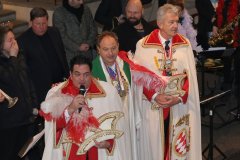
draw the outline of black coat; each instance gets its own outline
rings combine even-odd
[[[196,8],[198,12],[198,25],[197,23],[198,32],[211,32],[212,30],[213,25],[212,20],[212,19],[215,15],[215,11],[213,6],[211,2],[211,0],[196,0],[195,2]]]
[[[198,44],[202,46],[204,50],[208,49],[209,47],[208,41],[209,33],[210,32],[212,31],[213,26],[212,19],[215,15],[215,11],[213,6],[210,0],[196,0],[195,3],[196,8],[198,12],[198,16],[197,33],[198,31],[197,40]]]
[[[113,31],[117,34],[119,41],[119,49],[122,50],[127,51],[132,50],[130,51],[135,52],[136,48],[136,43],[142,38],[134,27],[127,21],[126,22],[120,25],[116,28]],[[145,36],[151,33],[154,29],[154,27],[147,22],[143,19],[142,18],[141,22],[143,26],[145,32]]]
[[[113,17],[119,17],[122,13],[122,4],[121,0],[102,0],[100,4],[97,9],[96,13],[95,14],[95,18],[94,18],[96,22],[101,23],[99,24],[103,25],[103,30],[111,30],[113,26],[112,25]]]
[[[22,50],[28,67],[30,71],[30,76],[32,80],[40,103],[44,100],[46,95],[48,91],[51,87],[53,83],[55,83],[63,81],[63,78],[68,78],[69,74],[68,64],[67,63],[66,56],[62,40],[59,31],[55,28],[50,26],[45,34],[48,34],[52,46],[56,53],[56,57],[54,54],[54,61],[49,62],[47,58],[46,57],[46,53],[39,38],[32,30],[32,28],[30,28],[25,32],[17,39],[19,46],[20,50]],[[57,72],[61,72],[61,76],[58,77],[57,80],[52,81],[52,77],[51,64],[55,64],[53,63],[58,63],[62,66],[57,70]]]
[[[4,102],[0,103],[0,129],[3,129],[17,127],[29,124],[32,117],[32,109],[37,107],[38,104],[34,88],[28,74],[26,65],[25,64],[23,56],[20,53],[17,58],[13,57],[7,58],[1,54],[0,57],[0,89],[4,91],[7,94],[12,97],[18,97],[18,101],[17,102],[12,108],[8,108],[8,102],[5,100]]]

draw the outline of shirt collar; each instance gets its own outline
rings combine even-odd
[[[159,33],[159,37],[161,42],[164,47],[165,45],[165,41],[168,41],[166,39],[161,36],[160,31]],[[170,45],[172,41],[172,38],[168,40],[170,41],[169,45]]]

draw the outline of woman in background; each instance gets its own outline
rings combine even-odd
[[[29,135],[29,130],[32,125],[34,121],[33,108],[37,106],[36,98],[35,93],[30,80],[28,76],[27,69],[23,57],[19,52],[19,48],[14,35],[11,29],[7,27],[0,27],[0,89],[12,97],[18,97],[18,101],[12,108],[8,108],[9,101],[0,92],[0,134],[1,140],[0,151],[1,159],[6,160],[17,160],[21,159],[18,155],[18,153],[28,139],[28,138],[33,135]]]
[[[193,27],[193,23],[192,25],[193,19],[189,14],[188,12],[184,7],[184,0],[168,0],[168,3],[171,4],[175,5],[179,7],[179,18],[178,33],[182,34],[183,35],[187,38],[188,38],[191,44],[193,50],[197,52],[201,52],[202,51],[202,47],[198,45],[196,37],[197,37],[197,32]]]

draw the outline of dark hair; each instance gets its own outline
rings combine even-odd
[[[4,49],[3,48],[3,44],[5,39],[6,34],[11,31],[12,33],[12,31],[11,27],[7,26],[0,26],[0,50]]]
[[[178,6],[181,8],[182,11],[184,8],[184,0],[168,0],[167,3]]]
[[[102,32],[98,37],[97,40],[97,44],[95,44],[99,47],[101,42],[103,38],[108,36],[114,38],[117,43],[118,43],[118,39],[117,35],[113,32],[107,31]]]
[[[39,7],[37,7],[33,8],[30,12],[30,20],[32,21],[36,18],[42,17],[46,17],[48,20],[48,15],[47,11],[43,8]]]
[[[89,66],[91,72],[92,70],[92,61],[88,58],[82,55],[78,55],[74,57],[70,60],[70,70],[72,73],[74,65],[84,65],[85,64]]]

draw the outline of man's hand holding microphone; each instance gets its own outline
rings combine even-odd
[[[73,98],[73,100],[69,106],[68,107],[68,112],[70,116],[72,114],[77,110],[80,112],[82,108],[82,107],[86,105],[85,98],[84,93],[85,95],[86,90],[84,85],[81,85],[79,90],[79,94]]]

